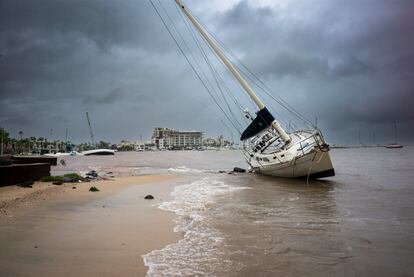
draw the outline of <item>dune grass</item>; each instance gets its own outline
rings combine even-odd
[[[65,174],[62,176],[45,176],[40,179],[41,182],[64,182],[65,178],[69,178],[75,181],[83,180],[83,177],[76,173],[67,173],[69,174]]]
[[[40,179],[41,182],[63,182],[64,177],[62,176],[45,176]]]

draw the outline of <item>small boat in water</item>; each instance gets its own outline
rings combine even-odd
[[[399,144],[395,143],[391,143],[393,144],[389,144],[384,147],[387,148],[391,148],[389,149],[396,148],[403,148],[403,146]]]
[[[84,151],[81,153],[85,156],[96,155],[114,155],[115,153],[115,151],[110,149],[95,149],[91,150]]]
[[[395,120],[394,123],[394,130],[395,142],[393,143],[391,143],[385,146],[385,148],[393,149],[402,148],[403,148],[403,145],[398,144],[397,141],[398,140],[397,137],[397,124]]]
[[[192,36],[198,46],[202,41],[216,56],[237,81],[243,90],[258,109],[255,116],[251,115],[247,109],[243,110],[248,125],[244,132],[240,132],[241,136],[240,140],[244,142],[244,154],[252,172],[279,177],[297,178],[302,177],[318,178],[327,177],[335,175],[329,152],[330,148],[318,127],[314,125],[296,110],[282,100],[275,99],[275,95],[270,95],[269,90],[253,81],[256,86],[260,88],[289,112],[301,121],[306,123],[306,129],[300,129],[292,130],[288,133],[271,113],[246,80],[244,76],[251,80],[245,71],[241,71],[241,67],[235,66],[227,56],[224,51],[231,55],[227,47],[223,47],[222,43],[209,33],[205,27],[191,13],[181,0],[175,0],[179,10],[185,15],[187,27],[192,25],[200,35],[201,39]],[[181,34],[175,38],[172,32],[177,29],[174,25],[172,29],[166,22],[169,17],[164,18],[155,4],[151,1],[153,6],[176,43],[194,71],[223,113],[231,123],[237,120],[229,106],[230,116],[226,114],[219,101],[211,92],[211,88],[202,79],[203,74],[199,74],[197,61],[193,65],[182,45],[186,45],[177,42],[177,38],[183,38]],[[211,63],[202,46],[198,47],[210,69],[218,88],[222,80],[217,71],[211,68]],[[230,96],[238,102],[234,93],[229,92]],[[255,78],[262,84],[255,74],[249,76]],[[237,124],[232,124],[238,132]],[[223,93],[222,98],[226,101]]]
[[[110,149],[94,149],[90,150],[84,151],[81,153],[85,156],[98,155],[115,155],[115,151]],[[97,148],[96,147],[97,145],[95,142],[91,124],[89,114],[90,113],[86,112],[86,116],[89,129],[92,143],[93,147]]]
[[[60,152],[53,154],[44,154],[44,156],[54,157],[71,156],[83,156],[83,154],[76,151],[73,151],[69,152]]]

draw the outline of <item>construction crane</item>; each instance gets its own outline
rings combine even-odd
[[[87,111],[86,114],[86,115],[89,128],[91,138],[93,146],[95,147],[96,146],[93,133],[91,125],[89,115]]]

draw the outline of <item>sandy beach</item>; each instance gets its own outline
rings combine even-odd
[[[101,178],[117,176],[108,180],[87,183],[67,184],[56,186],[49,183],[35,183],[32,189],[14,186],[0,188],[0,276],[229,276],[413,276],[414,239],[413,234],[413,148],[408,146],[403,152],[389,152],[386,148],[336,149],[331,151],[340,171],[333,179],[310,181],[272,178],[255,174],[236,174],[218,173],[244,164],[243,156],[237,151],[187,151],[121,152],[112,157],[65,157],[66,166],[60,165],[52,168],[52,176],[73,172],[82,173],[95,170]],[[89,192],[91,186],[99,188],[100,192]],[[144,200],[147,194],[154,195],[154,200]]]
[[[67,184],[56,186],[49,183],[35,183],[33,188],[23,188],[15,186],[0,188],[0,267],[0,275],[9,276],[144,276],[147,271],[141,256],[155,249],[159,249],[181,238],[181,234],[173,232],[175,215],[158,209],[159,204],[169,198],[170,192],[185,179],[171,174],[157,174],[128,177],[119,177],[109,180],[86,183]],[[146,194],[154,195],[155,200],[144,200]],[[92,186],[96,186],[100,191],[95,193],[88,190]]]

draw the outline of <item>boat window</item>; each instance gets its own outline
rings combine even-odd
[[[269,159],[267,158],[263,158],[263,161],[269,162]]]

